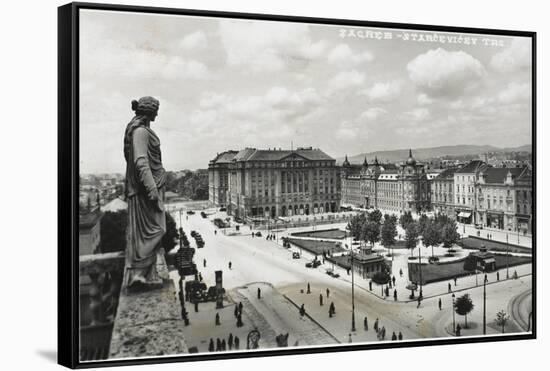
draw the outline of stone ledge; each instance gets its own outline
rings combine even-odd
[[[164,355],[171,355],[189,353],[183,331],[184,325],[181,319],[181,309],[176,294],[175,285],[168,275],[168,270],[163,254],[159,253],[157,257],[157,269],[164,282],[162,288],[145,292],[129,293],[125,289],[121,290],[110,346],[109,358],[129,358]]]

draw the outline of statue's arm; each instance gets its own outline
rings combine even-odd
[[[148,194],[149,199],[154,201],[160,198],[156,183],[154,179],[149,165],[148,154],[148,148],[149,134],[144,128],[137,128],[133,134],[133,145],[135,164],[136,172],[140,181],[146,190]]]

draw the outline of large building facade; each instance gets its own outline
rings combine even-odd
[[[454,174],[454,184],[455,190],[454,194],[455,198],[455,210],[457,221],[467,224],[479,223],[477,219],[477,209],[476,184],[479,178],[479,174],[489,167],[486,163],[480,160],[474,160],[459,169]]]
[[[432,208],[435,213],[444,214],[453,219],[456,219],[455,207],[454,184],[454,174],[459,169],[450,167],[444,170],[431,180],[431,198]]]
[[[335,160],[319,149],[309,147],[292,150],[270,149],[266,150],[251,148],[244,149],[234,154],[227,165],[228,179],[226,197],[228,211],[233,215],[242,218],[273,218],[297,215],[306,215],[339,211],[341,192],[340,174]],[[216,172],[213,165],[213,174],[210,180],[213,193],[216,194]],[[221,197],[216,203],[215,194],[212,198],[215,205],[220,205]]]
[[[229,166],[236,155],[237,155],[238,151],[233,151],[229,150],[217,155],[214,159],[209,162],[208,168],[209,200],[211,202],[215,205],[222,207],[227,207],[229,200],[228,196],[229,184]]]
[[[359,172],[346,159],[342,165],[342,186],[343,202],[354,206],[368,208],[377,208],[385,211],[398,213],[407,211],[418,212],[430,210],[430,189],[429,182],[424,165],[417,162],[409,150],[409,157],[405,162],[398,166],[391,164],[380,164],[376,157],[373,164],[368,164],[366,158]]]
[[[532,170],[528,167],[521,168],[488,168],[480,173],[476,186],[477,200],[476,218],[480,224],[486,227],[525,233],[531,233],[532,219]]]

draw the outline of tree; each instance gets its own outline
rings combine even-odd
[[[401,215],[399,221],[402,228],[406,230],[409,223],[413,222],[414,221],[412,215],[413,214],[409,211],[407,211]]]
[[[464,294],[456,299],[454,305],[454,309],[457,314],[465,316],[465,328],[468,328],[467,319],[467,315],[473,310],[474,306],[474,305],[469,295],[470,294]]]
[[[425,214],[422,214],[419,219],[418,222],[419,234],[423,236],[426,228],[429,222],[430,222],[430,218]]]
[[[380,224],[381,222],[382,217],[382,213],[377,209],[374,210],[368,214],[368,221],[371,221]]]
[[[441,228],[441,242],[443,243],[443,247],[450,248],[460,240],[460,235],[457,231],[456,221],[449,219],[444,222]]]
[[[388,248],[392,248],[392,258],[393,256],[393,246],[395,243],[395,238],[397,235],[397,230],[395,220],[395,216],[391,217],[386,214],[384,220],[381,231],[381,243],[384,247]]]
[[[362,238],[362,233],[363,227],[366,223],[366,217],[364,213],[362,213],[352,217],[348,223],[348,224],[346,228],[354,239],[359,240]]]
[[[126,231],[128,219],[127,210],[120,210],[115,212],[105,212],[101,220],[100,231],[100,251],[103,253],[122,251],[126,250]]]
[[[423,244],[427,247],[431,247],[432,253],[432,258],[434,258],[434,252],[433,247],[440,244],[441,237],[438,229],[434,222],[428,219],[425,224],[422,236],[422,240]]]
[[[412,255],[413,249],[417,246],[418,242],[418,229],[416,224],[413,220],[412,222],[408,223],[406,228],[405,231],[406,231],[405,236],[405,244],[407,248],[411,250],[411,257]]]
[[[510,317],[503,309],[496,314],[495,323],[502,328],[502,333],[506,332],[505,331],[505,326],[510,318]]]
[[[380,240],[380,224],[374,221],[370,221],[363,225],[364,226],[362,230],[362,236],[364,240],[370,242],[374,247],[374,244]]]
[[[162,243],[161,241],[162,246],[166,252],[170,251],[177,243],[178,236],[179,236],[177,231],[176,224],[173,218],[170,213],[166,212],[166,232],[162,238]]]

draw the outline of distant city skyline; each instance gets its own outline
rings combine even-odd
[[[531,39],[518,37],[488,36],[495,42],[483,43],[483,35],[474,35],[383,29],[392,39],[361,38],[357,36],[377,29],[282,22],[237,20],[84,10],[81,15],[80,86],[80,173],[124,173],[125,165],[122,149],[123,132],[132,115],[130,101],[150,94],[160,100],[159,116],[151,126],[161,139],[164,167],[169,170],[205,168],[217,152],[247,147],[268,148],[311,146],[319,148],[335,158],[367,152],[396,149],[434,147],[446,145],[491,145],[497,147],[515,147],[531,143]],[[478,38],[476,45],[454,42],[439,43],[405,40],[404,34],[441,35]]]

